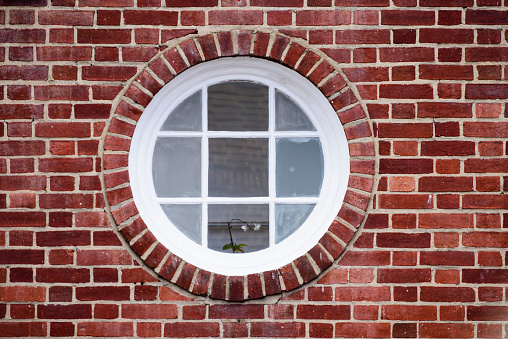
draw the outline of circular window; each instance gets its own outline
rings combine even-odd
[[[129,156],[129,175],[134,200],[141,216],[150,230],[161,243],[185,261],[208,271],[226,275],[243,275],[276,269],[294,260],[311,249],[325,233],[337,214],[345,194],[349,175],[349,157],[347,141],[342,126],[329,102],[315,86],[299,74],[276,63],[249,57],[219,59],[197,65],[180,74],[156,94],[141,116],[133,136]]]

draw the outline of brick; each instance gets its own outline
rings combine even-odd
[[[452,44],[469,44],[474,42],[474,30],[458,29],[443,29],[429,28],[425,28],[420,30],[419,42],[424,43],[429,43]]]
[[[274,7],[302,7],[303,5],[303,0],[252,0],[250,4],[251,6]]]
[[[35,134],[37,137],[50,138],[87,138],[91,136],[91,131],[89,123],[81,122],[40,122],[35,125]]]
[[[91,287],[76,287],[76,299],[85,301],[106,300],[112,300],[117,301],[130,299],[130,288],[127,286],[95,286]]]
[[[508,317],[508,306],[468,306],[467,311],[467,319],[470,321],[507,321]]]
[[[435,20],[435,16],[434,12],[429,11],[395,10],[383,10],[381,13],[381,24],[386,25],[392,25],[409,26],[414,25],[416,26],[433,25]]]
[[[41,302],[46,301],[46,287],[18,286],[6,286],[4,287],[0,287],[0,301],[5,302],[37,302],[35,301]]]
[[[0,67],[0,80],[48,80],[48,66],[36,66],[32,65],[28,66],[23,66],[5,65]]]
[[[24,24],[31,25],[35,23],[35,11],[31,10],[10,10],[9,15],[9,22],[11,25],[15,25],[19,24],[20,25]],[[12,5],[12,1],[11,3],[7,4],[8,5]]]
[[[6,322],[0,323],[0,332],[3,337],[21,337],[44,336],[47,334],[47,323],[43,322],[35,322]]]
[[[37,310],[37,317],[40,319],[91,319],[92,315],[91,304],[62,305],[58,305],[52,304],[50,305],[38,305]]]
[[[419,179],[419,191],[422,192],[465,192],[473,190],[473,178],[469,177],[444,177],[439,176],[435,177],[423,177]]]
[[[84,266],[90,266],[103,265],[105,261],[110,265],[128,265],[132,264],[132,257],[127,251],[123,250],[81,250],[77,252],[77,264]]]
[[[466,99],[508,99],[508,85],[502,84],[467,84],[466,87]]]
[[[340,323],[336,324],[335,332],[335,336],[340,337],[353,338],[357,337],[366,338],[390,338],[391,329],[391,325],[388,323],[360,323],[357,322],[353,323]]]
[[[473,0],[450,0],[446,1],[440,0],[421,0],[420,6],[425,7],[470,7],[474,5]]]
[[[33,48],[31,47],[10,47],[9,50],[9,60],[14,61],[33,61]]]
[[[209,318],[212,319],[263,319],[264,315],[263,305],[259,304],[252,304],[250,305],[211,305],[209,308]]]
[[[252,11],[224,10],[219,11],[208,11],[209,20],[209,24],[214,25],[261,25],[263,22],[263,12],[251,10]]]
[[[88,86],[78,85],[51,85],[47,86],[34,86],[34,98],[38,100],[68,100],[83,101],[89,99],[89,95]]]
[[[106,337],[124,337],[133,335],[133,324],[124,322],[79,322],[77,328],[77,332],[78,336]]]
[[[350,11],[334,10],[335,11],[321,10],[305,10],[296,12],[296,25],[301,26],[321,26],[342,25],[346,25],[351,23],[351,18]]]
[[[428,338],[441,338],[446,337],[473,338],[474,334],[474,329],[473,324],[442,323],[420,323],[419,326],[419,332],[421,337]]]
[[[437,306],[427,306],[405,305],[383,305],[381,308],[381,319],[391,320],[412,321],[426,321],[437,320]]]
[[[433,99],[433,90],[431,86],[427,84],[404,85],[394,84],[391,85],[387,84],[381,84],[379,90],[379,94],[381,98],[398,99]]]
[[[506,138],[508,135],[508,123],[502,122],[464,122],[464,136],[473,137],[487,137]]]
[[[90,270],[83,268],[78,269],[76,268],[37,268],[36,273],[36,282],[57,283],[85,283],[90,282]]]
[[[415,47],[399,48],[380,48],[379,55],[380,61],[387,62],[425,62],[434,61],[434,49],[425,47]]]
[[[145,26],[150,25],[155,25],[176,26],[178,21],[178,12],[174,11],[169,11],[137,10],[126,10],[123,12],[124,20],[125,24],[130,25],[141,25]]]
[[[377,44],[390,43],[390,30],[339,30],[336,31],[335,42],[339,44]]]
[[[472,117],[472,105],[467,103],[452,103],[430,102],[422,102],[418,104],[418,108],[417,113],[418,117],[434,117],[438,118],[442,117],[457,118],[463,118]]]
[[[44,43],[46,38],[46,34],[45,30],[41,29],[0,29],[0,43]]]
[[[121,307],[122,318],[129,319],[176,319],[178,316],[177,306],[173,304],[123,304]]]
[[[218,0],[189,0],[191,1],[183,0],[165,0],[166,6],[169,7],[217,7],[218,5]]]
[[[420,65],[419,70],[419,79],[445,80],[472,80],[474,77],[473,70],[473,66],[466,66],[444,65]]]
[[[89,231],[49,231],[47,232],[38,232],[36,235],[36,242],[38,246],[85,246],[91,244],[90,233]]]
[[[134,76],[137,70],[135,67],[123,66],[84,66],[82,69],[82,78],[85,80],[96,80],[115,81],[126,80]]]
[[[356,6],[359,7],[385,7],[389,6],[389,0],[335,0],[335,6],[339,6],[352,7]]]
[[[77,29],[77,42],[85,44],[123,44],[131,42],[131,30],[127,29]]]
[[[89,194],[45,194],[40,196],[39,203],[41,208],[46,208],[50,209],[55,208],[93,208],[93,196]]]
[[[485,10],[466,10],[466,24],[489,25],[503,25],[508,23],[508,16],[505,11]]]
[[[220,331],[219,324],[214,322],[176,322],[174,323],[168,323],[164,324],[164,336],[167,337],[179,338],[198,337],[218,337]]]
[[[92,11],[81,11],[59,10],[58,11],[52,10],[46,11],[39,11],[38,16],[38,20],[39,24],[44,25],[53,25],[76,26],[93,26],[94,12]]]
[[[378,269],[377,283],[412,283],[431,282],[431,274],[430,269]]]
[[[305,337],[305,324],[300,322],[283,323],[273,322],[256,322],[251,324],[251,336],[256,337]]]

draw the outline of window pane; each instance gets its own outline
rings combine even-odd
[[[275,222],[276,226],[275,233],[275,242],[276,244],[284,240],[289,236],[295,232],[304,222],[308,217],[312,211],[315,205],[305,204],[276,204],[275,207]]]
[[[323,178],[323,156],[320,142],[318,138],[283,138],[277,139],[276,146],[276,193],[278,197],[318,196],[320,191]]]
[[[202,241],[201,222],[201,205],[181,204],[160,204],[164,212],[173,225],[190,239],[200,245]]]
[[[246,139],[232,138],[217,138],[215,139],[209,139],[209,196],[218,197],[243,197],[268,196],[268,140],[264,139],[244,138]]]
[[[281,131],[314,131],[315,129],[312,123],[303,110],[292,100],[284,94],[276,90],[276,130]]]
[[[201,138],[167,138],[161,137],[156,140],[152,163],[152,172],[155,190],[158,197],[197,197],[201,196]]]
[[[171,112],[162,126],[161,131],[201,131],[202,127],[202,98],[201,91],[198,91],[186,99]]]
[[[241,248],[246,252],[253,252],[269,247],[269,233],[268,229],[269,219],[269,209],[268,205],[220,205],[216,204],[208,206],[208,248],[222,252],[222,247],[231,242],[228,229],[228,222],[234,219],[239,219],[252,225],[255,223],[261,224],[261,228],[258,232],[251,229],[245,231],[241,229],[242,223],[238,221],[232,222],[232,230],[233,242],[239,244],[246,244],[246,246]],[[231,250],[227,250],[226,253],[231,253]]]
[[[208,129],[212,131],[268,131],[268,87],[263,85],[250,82],[232,81],[211,86],[208,89]]]

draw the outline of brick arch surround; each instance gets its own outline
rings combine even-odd
[[[243,31],[230,31],[189,37],[162,52],[143,70],[130,83],[122,95],[110,122],[104,145],[104,184],[111,213],[119,231],[140,259],[161,277],[195,294],[223,300],[236,301],[258,298],[292,290],[312,280],[329,267],[344,251],[364,220],[371,199],[374,181],[375,151],[370,124],[362,106],[340,71],[324,54],[310,49],[297,40],[278,33]],[[309,252],[277,270],[242,276],[225,276],[200,269],[182,260],[159,242],[146,226],[138,212],[129,186],[128,165],[128,154],[136,123],[154,95],[178,74],[197,64],[218,57],[250,56],[264,58],[280,63],[295,70],[309,79],[328,99],[343,125],[349,144],[351,173],[343,205],[337,207],[338,215],[322,238]]]

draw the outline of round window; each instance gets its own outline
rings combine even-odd
[[[226,275],[245,275],[279,268],[307,252],[322,237],[337,214],[345,194],[349,172],[349,159],[347,141],[339,120],[329,102],[315,86],[299,74],[276,63],[254,58],[240,57],[215,60],[197,65],[180,74],[155,95],[138,122],[132,141],[129,157],[129,173],[133,196],[141,216],[155,237],[171,251],[193,265],[209,271]]]

